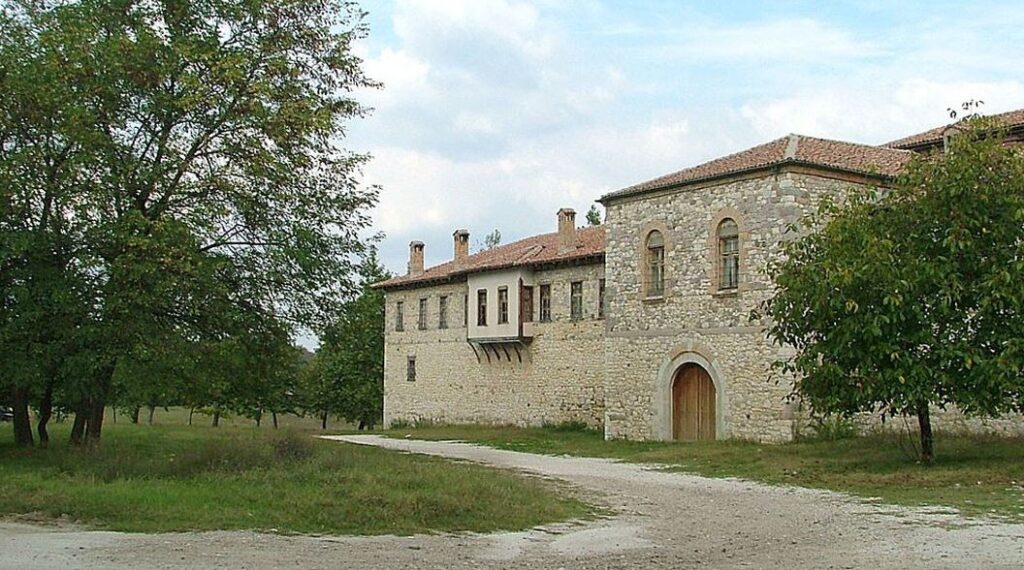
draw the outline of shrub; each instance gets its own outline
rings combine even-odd
[[[297,462],[306,460],[312,457],[315,452],[314,443],[309,435],[305,435],[293,430],[285,430],[283,433],[273,439],[272,444],[276,458],[281,461],[288,462]]]

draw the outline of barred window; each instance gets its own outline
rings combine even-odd
[[[646,297],[660,297],[664,295],[665,268],[665,245],[664,238],[659,231],[653,231],[648,234],[645,242],[646,250]]]
[[[498,324],[507,324],[509,316],[508,297],[508,291],[507,287],[500,287],[498,290]]]
[[[395,317],[395,331],[400,332],[404,331],[404,303],[401,301],[396,302]]]
[[[416,357],[411,355],[407,356],[407,382],[416,382]]]
[[[438,329],[448,329],[448,295],[443,295],[439,297],[438,313]]]
[[[477,326],[487,326],[487,292],[484,288],[478,291],[478,305]]]
[[[551,299],[550,284],[544,284],[540,286],[539,295],[540,311],[539,320],[542,322],[551,322]]]
[[[418,314],[418,320],[417,324],[418,330],[427,330],[427,304],[428,300],[424,298],[419,299]]]
[[[605,318],[606,287],[606,283],[605,279],[600,279],[598,283],[598,318]]]
[[[727,218],[718,225],[718,237],[720,265],[719,282],[719,289],[725,290],[738,288],[739,280],[739,234],[738,227],[735,221]]]
[[[580,281],[571,282],[570,289],[570,315],[572,320],[581,320],[583,317],[583,283]]]

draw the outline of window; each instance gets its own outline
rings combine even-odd
[[[665,247],[663,235],[658,231],[653,231],[648,234],[645,245],[646,249],[646,268],[647,272],[646,281],[646,297],[662,297],[664,294],[664,283]]]
[[[478,291],[478,305],[477,326],[487,326],[487,290],[482,289]]]
[[[407,382],[416,382],[416,357],[411,355],[407,356]]]
[[[443,295],[439,297],[438,314],[438,329],[448,329],[448,295]]]
[[[605,318],[606,287],[606,283],[605,279],[600,279],[598,283],[598,318]]]
[[[395,331],[400,332],[404,331],[404,303],[401,301],[396,302],[395,319]]]
[[[428,300],[424,298],[419,299],[418,312],[418,319],[417,326],[418,330],[427,330],[427,304]]]
[[[544,284],[540,286],[539,295],[540,311],[539,320],[542,322],[551,322],[551,299],[550,284]]]
[[[524,286],[521,291],[521,318],[522,322],[532,322],[534,317],[533,290],[533,286]]]
[[[580,281],[571,282],[570,289],[570,311],[572,320],[582,320],[583,316],[583,283]]]
[[[500,287],[498,290],[498,324],[507,324],[509,316],[508,305],[508,291],[507,287]]]
[[[739,235],[738,226],[734,220],[727,218],[719,224],[718,229],[719,259],[720,257],[719,289],[725,290],[738,288],[739,280]]]

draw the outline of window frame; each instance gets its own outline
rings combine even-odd
[[[717,277],[717,290],[725,292],[738,291],[740,283],[740,251],[741,247],[739,225],[732,217],[727,217],[719,221],[716,230],[718,272]]]
[[[570,281],[570,320],[575,321],[579,321],[584,319],[583,308],[584,310],[583,293],[583,281]]]
[[[508,324],[509,320],[509,311],[508,290],[508,286],[500,286],[497,291],[497,300],[498,306],[497,325]]]
[[[407,367],[406,382],[416,382],[417,378],[416,359],[416,355],[407,355]]]
[[[659,229],[650,229],[645,235],[643,246],[644,256],[644,296],[649,299],[658,299],[665,297],[666,285],[666,243],[665,234]]]
[[[488,294],[487,289],[477,289],[477,327],[487,327],[487,310]]]
[[[521,287],[520,296],[520,320],[525,323],[534,321],[534,287],[525,285]]]
[[[551,293],[551,284],[540,284],[538,297],[539,301],[539,322],[545,323],[552,322]]]
[[[394,328],[395,332],[404,332],[404,301],[396,301],[395,310],[395,319]]]
[[[598,280],[598,319],[602,319],[605,318],[606,312],[606,279],[602,278]]]
[[[449,295],[440,295],[438,301],[438,328],[442,330],[448,329],[448,305]]]
[[[417,329],[422,331],[427,329],[428,297],[421,297],[418,302],[418,310]]]

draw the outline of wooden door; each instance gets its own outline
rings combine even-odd
[[[673,437],[677,440],[714,440],[716,436],[716,394],[714,385],[707,371],[697,365],[687,365],[680,369],[673,384]]]

